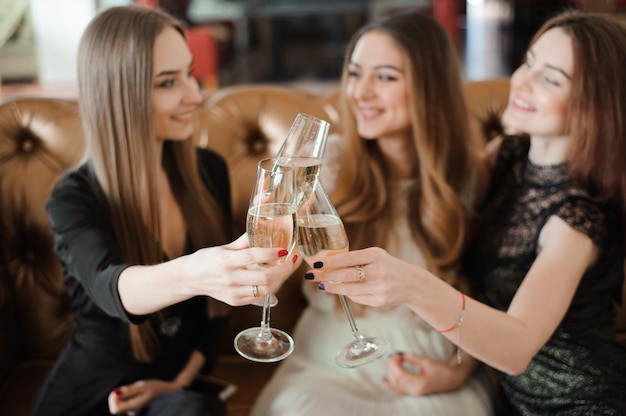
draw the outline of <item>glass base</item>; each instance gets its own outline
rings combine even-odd
[[[390,348],[389,342],[384,338],[376,338],[371,337],[355,340],[346,346],[337,353],[335,360],[338,365],[345,368],[353,368],[361,366],[377,360],[386,355]]]
[[[265,337],[261,336],[261,327],[253,327],[240,332],[234,339],[234,346],[237,352],[243,357],[252,361],[261,362],[274,362],[282,360],[288,357],[294,351],[294,342],[291,336],[282,330],[272,328],[268,331],[272,334]]]

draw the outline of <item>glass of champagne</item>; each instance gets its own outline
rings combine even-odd
[[[330,124],[326,121],[304,113],[299,113],[296,117],[276,157],[277,164],[286,163],[293,165],[296,169],[296,185],[298,189],[296,204],[300,205],[307,199],[307,195],[311,193],[313,183],[317,180],[321,166],[328,136]]]
[[[274,159],[263,159],[258,164],[256,180],[249,204],[246,230],[250,247],[263,247],[267,248],[280,247],[287,249],[290,254],[293,250],[297,240],[296,209],[294,202],[296,192],[295,185],[295,170],[293,166],[286,164],[276,164]],[[264,296],[262,318],[260,326],[246,329],[240,332],[234,339],[234,347],[239,354],[250,360],[260,362],[274,362],[284,359],[293,352],[294,344],[292,337],[284,331],[270,327],[270,321],[271,297],[269,293]],[[260,268],[270,267],[283,261],[289,256],[285,256],[273,262],[258,264]]]
[[[276,164],[289,164],[294,166],[296,170],[296,185],[298,189],[296,204],[302,203],[312,188],[313,182],[318,178],[328,137],[330,124],[326,121],[304,113],[299,113],[296,117],[286,136],[284,141],[275,158]],[[278,298],[272,293],[270,300],[272,308],[278,304]],[[263,302],[254,302],[255,306],[263,306]]]
[[[318,179],[314,182],[312,192],[307,200],[298,208],[297,221],[299,248],[305,260],[310,266],[326,257],[349,251],[349,242],[342,221],[324,191]],[[339,299],[346,315],[352,331],[353,340],[337,352],[335,359],[338,365],[342,367],[351,368],[357,367],[381,358],[389,351],[390,345],[386,338],[376,337],[366,337],[361,334],[356,324],[354,316],[347,298],[339,294]]]

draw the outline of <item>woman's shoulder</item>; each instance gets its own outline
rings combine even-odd
[[[55,188],[52,193],[52,197],[61,194],[67,194],[88,195],[94,193],[97,181],[87,161],[78,167],[64,174]]]
[[[83,212],[100,212],[105,200],[101,189],[88,163],[86,163],[66,173],[60,180],[53,190],[46,204],[46,209],[51,216],[52,221],[58,215],[72,215],[76,216]]]
[[[579,186],[569,183],[568,187],[563,194],[561,201],[556,205],[554,214],[563,220],[569,225],[575,229],[591,238],[594,242],[599,243],[603,241],[608,235],[612,233],[612,228],[617,222],[612,210],[605,204],[590,196],[586,190]]]

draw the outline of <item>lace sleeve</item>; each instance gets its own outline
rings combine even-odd
[[[586,235],[597,244],[602,245],[606,240],[608,232],[608,223],[607,215],[601,207],[596,203],[586,198],[578,196],[572,196],[566,200],[557,210],[555,214],[573,228]]]

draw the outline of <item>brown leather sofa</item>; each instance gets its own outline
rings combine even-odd
[[[34,97],[14,97],[0,102],[0,414],[15,416],[25,415],[35,393],[72,329],[69,305],[60,267],[52,249],[52,240],[44,205],[59,177],[83,160],[85,151],[76,101],[70,99]],[[225,88],[208,95],[197,117],[197,142],[220,153],[228,161],[233,189],[234,218],[240,232],[244,229],[245,215],[257,160],[275,154],[296,114],[303,111],[330,121],[332,131],[337,131],[339,123],[338,92],[336,85],[326,85],[314,90],[297,88],[293,86],[247,85]],[[247,306],[234,309],[214,375],[234,382],[240,390],[226,402],[231,415],[246,415],[256,396],[277,365],[250,362],[238,356],[232,346],[232,339],[239,330],[260,323],[261,309],[256,306]],[[480,82],[467,82],[465,89],[472,117],[472,134],[483,134],[485,129],[489,130],[489,115],[498,113],[506,103],[509,81],[499,79]],[[301,279],[299,274],[288,280],[278,294],[279,304],[272,312],[272,325],[291,332],[305,302],[299,291]],[[621,309],[617,330],[619,339],[626,345],[626,304]]]

